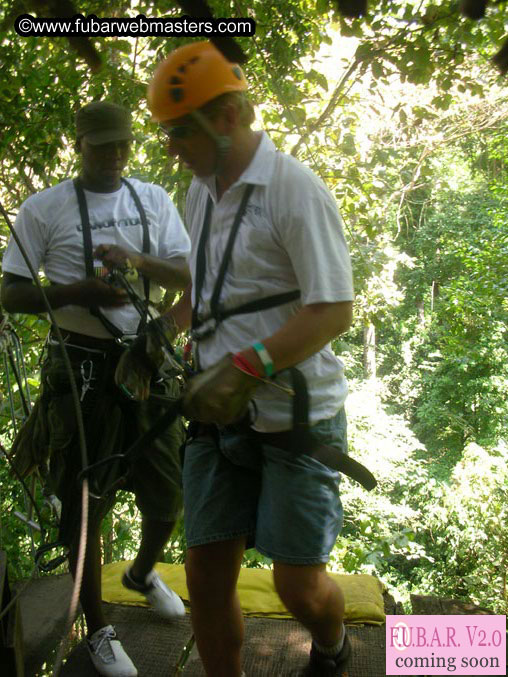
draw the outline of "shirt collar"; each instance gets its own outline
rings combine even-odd
[[[261,131],[261,140],[251,161],[247,167],[231,188],[244,184],[265,185],[269,185],[274,169],[276,148],[273,142],[265,131]],[[201,178],[195,176],[195,180],[205,184],[215,201],[216,198],[215,181],[215,175]]]
[[[243,184],[267,185],[270,183],[274,168],[276,148],[273,142],[265,131],[261,131],[261,140],[250,163],[234,185]]]

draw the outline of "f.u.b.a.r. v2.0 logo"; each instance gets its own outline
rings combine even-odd
[[[386,637],[386,675],[440,675],[454,672],[458,675],[506,675],[506,617],[493,615],[477,616],[441,616],[387,616]]]

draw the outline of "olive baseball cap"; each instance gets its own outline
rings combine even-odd
[[[113,103],[106,101],[98,101],[86,105],[79,110],[76,115],[76,133],[78,139],[84,137],[89,144],[96,145],[110,143],[115,141],[132,140],[131,115],[129,111],[122,107]]]

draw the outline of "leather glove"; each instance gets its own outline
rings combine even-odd
[[[119,359],[115,374],[115,381],[117,385],[130,399],[139,400],[144,400],[148,398],[150,393],[150,382],[152,378],[161,368],[167,359],[166,351],[163,346],[163,340],[156,325],[162,328],[167,340],[171,343],[177,334],[178,330],[172,318],[160,317],[148,323],[144,332],[137,337]]]
[[[226,425],[239,420],[246,414],[249,403],[257,386],[260,384],[260,380],[242,371],[233,365],[232,355],[228,354],[212,367],[194,377],[188,382],[183,394],[183,414],[190,419],[206,423],[215,423],[221,425]]]

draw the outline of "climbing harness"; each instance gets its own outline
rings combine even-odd
[[[253,184],[248,184],[245,189],[237,212],[235,216],[212,293],[209,314],[202,319],[199,315],[199,306],[206,270],[206,248],[209,237],[213,203],[210,195],[208,198],[203,225],[198,245],[196,264],[195,304],[192,311],[192,339],[197,343],[196,356],[199,367],[199,342],[212,336],[223,321],[234,315],[245,314],[276,307],[298,299],[300,295],[299,289],[254,300],[229,309],[222,309],[220,302],[220,296],[236,238],[245,212],[248,200],[254,188]],[[372,490],[377,483],[371,472],[360,463],[349,456],[327,445],[317,443],[310,434],[309,417],[309,397],[305,377],[295,366],[288,369],[292,383],[292,410],[293,426],[291,431],[280,433],[262,433],[254,431],[248,420],[241,424],[253,442],[269,444],[291,450],[296,454],[308,454],[333,469],[340,471],[358,482],[368,490]]]
[[[94,473],[108,465],[120,461],[131,463],[142,455],[143,451],[181,414],[182,403],[180,399],[175,400],[151,393],[149,399],[161,401],[167,403],[168,409],[155,423],[153,427],[142,435],[124,452],[110,455],[91,464],[84,465],[78,475],[78,481],[88,477],[93,488],[92,498],[102,499],[117,487],[122,478],[116,480],[108,486],[99,487]],[[131,302],[141,317],[150,320],[150,327],[156,332],[161,345],[164,361],[158,372],[162,380],[176,376],[190,377],[194,373],[189,364],[180,358],[166,335],[160,319],[154,316],[147,301],[140,298],[131,285],[132,271],[129,266],[113,268],[103,281],[122,288],[127,294]],[[88,355],[80,364],[81,386],[81,401],[85,399],[86,394],[94,389],[93,383],[98,377],[95,372],[93,359],[88,359]],[[67,349],[84,351],[87,353],[94,352],[93,348],[66,343]],[[130,345],[125,337],[118,337],[115,344]],[[129,394],[122,390],[128,398]]]
[[[81,220],[86,274],[87,278],[96,278],[93,260],[93,251],[89,215],[85,192],[80,178],[75,178],[73,182],[77,197]],[[128,189],[139,213],[142,227],[142,254],[150,254],[150,242],[148,222],[145,210],[137,193],[131,183],[124,178],[120,179]],[[97,306],[90,307],[90,313],[99,319],[103,325],[110,333],[114,337],[118,339],[123,338],[123,332],[110,321],[100,310]],[[148,307],[150,292],[150,282],[147,277],[143,277],[143,283],[146,305]],[[140,333],[144,328],[146,324],[146,315],[142,313],[138,328],[136,333]]]
[[[226,273],[230,262],[235,241],[250,197],[254,188],[253,184],[247,184],[230,232],[211,298],[209,315],[200,318],[199,311],[199,306],[206,270],[206,248],[209,237],[213,204],[212,197],[208,196],[204,220],[198,245],[196,261],[195,290],[195,297],[196,301],[192,311],[192,319],[191,336],[194,341],[198,342],[214,334],[217,330],[222,321],[234,315],[250,313],[279,306],[299,298],[301,294],[299,290],[273,295],[245,303],[234,308],[224,309],[219,302]]]

